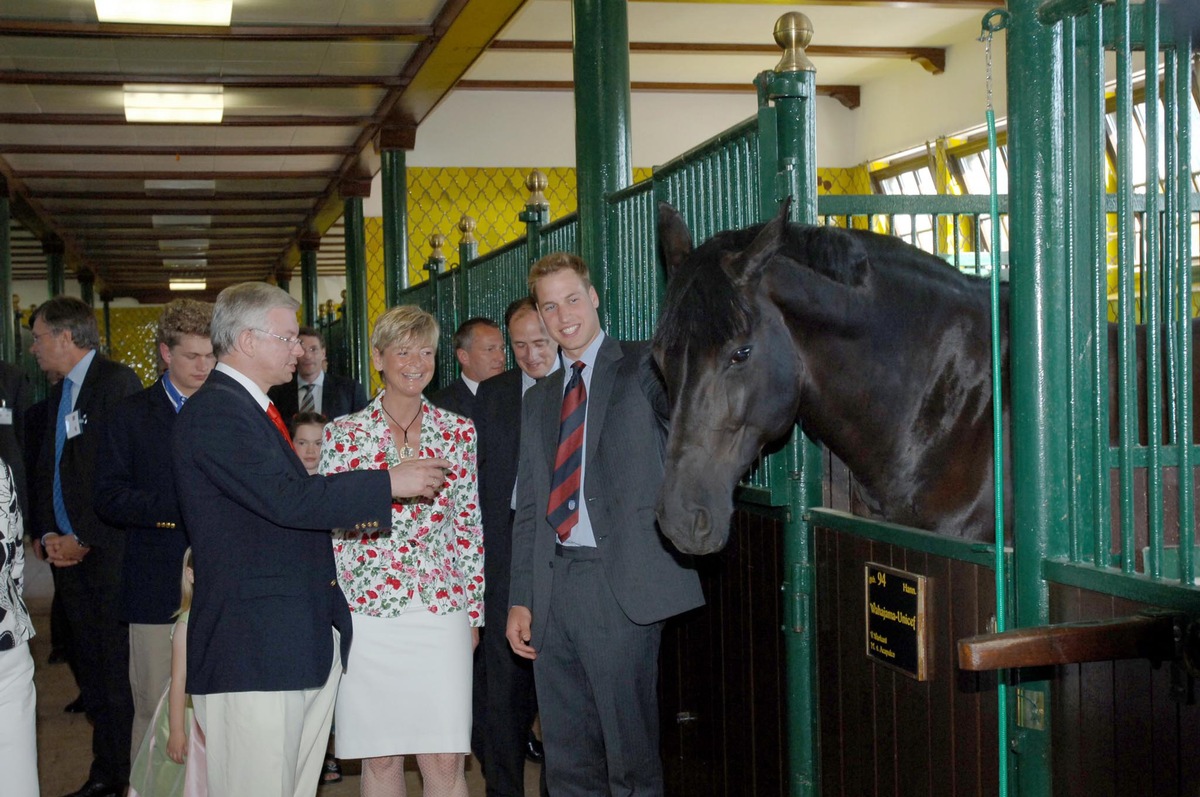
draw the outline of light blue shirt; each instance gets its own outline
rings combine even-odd
[[[86,376],[87,372],[95,358],[96,353],[96,349],[90,349],[76,364],[65,377],[70,380],[72,384],[72,389],[70,410],[74,411],[82,384]],[[58,430],[62,433],[66,430]]]
[[[582,378],[589,399],[584,423],[584,432],[582,444],[584,453],[581,461],[580,474],[580,497],[578,522],[563,545],[570,547],[596,547],[595,535],[590,520],[586,495],[588,428],[588,420],[593,410],[591,399],[591,387],[598,351],[606,336],[602,329],[593,341],[578,358],[585,366],[582,372]],[[575,360],[568,361],[560,351],[559,357],[564,371],[569,370]],[[566,386],[570,375],[565,375],[563,389],[565,396]]]

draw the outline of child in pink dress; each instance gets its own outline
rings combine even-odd
[[[132,765],[128,797],[207,797],[204,736],[194,718],[190,698],[185,692],[187,623],[193,591],[192,553],[190,547],[185,553],[181,584],[181,604],[172,633],[172,660],[170,681],[158,705],[150,727]]]

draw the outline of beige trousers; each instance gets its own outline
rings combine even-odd
[[[337,689],[341,676],[338,636],[336,631],[329,677],[323,687],[301,691],[224,693],[193,696],[194,715],[206,735],[208,788],[210,797],[313,797],[317,790],[329,735]]]
[[[129,624],[129,677],[134,707],[130,762],[135,759],[158,704],[170,680],[172,651],[171,633],[174,623],[161,624]]]

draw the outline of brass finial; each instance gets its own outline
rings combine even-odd
[[[321,315],[326,317],[334,315],[334,303],[331,298],[321,305]]]
[[[783,57],[773,71],[780,73],[807,71],[816,72],[815,67],[807,56],[805,49],[811,41],[813,32],[811,20],[804,14],[799,12],[789,12],[782,15],[776,22],[773,33],[775,41],[784,51]]]
[[[462,234],[461,243],[468,244],[477,242],[473,234],[477,224],[476,220],[469,215],[464,214],[458,223],[457,228]]]
[[[548,181],[546,175],[539,170],[533,169],[529,174],[525,180],[524,186],[531,193],[526,205],[531,206],[548,207],[549,204],[544,194],[545,189],[548,187]]]
[[[432,250],[430,256],[430,260],[444,260],[445,258],[441,248],[446,244],[446,236],[440,233],[436,233],[430,237],[429,243]]]
[[[14,313],[20,314],[20,296],[14,293],[12,296],[12,304]]]

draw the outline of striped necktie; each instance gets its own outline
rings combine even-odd
[[[548,505],[547,518],[556,531],[560,541],[567,540],[578,521],[584,430],[586,414],[586,387],[581,375],[586,363],[577,360],[572,366],[572,373],[566,386],[560,418],[559,439]]]
[[[315,411],[315,400],[314,391],[315,387],[312,383],[302,386],[303,395],[300,404],[299,411],[306,413]]]

